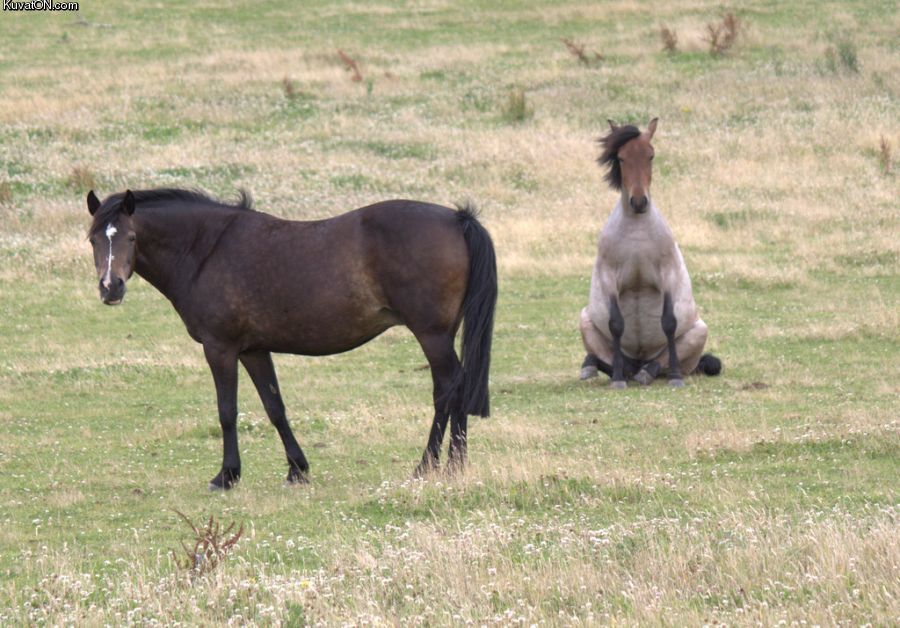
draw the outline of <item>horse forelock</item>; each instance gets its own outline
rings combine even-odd
[[[630,125],[624,125],[615,128],[598,140],[603,150],[597,161],[602,166],[607,166],[608,170],[604,178],[614,190],[622,190],[622,177],[621,168],[617,156],[620,149],[627,143],[641,135],[641,131],[636,126]]]

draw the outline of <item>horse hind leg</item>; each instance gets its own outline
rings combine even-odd
[[[309,465],[302,450],[296,440],[289,424],[282,399],[274,366],[269,352],[243,352],[239,357],[253,382],[270,420],[278,432],[284,447],[289,467],[286,483],[291,484],[308,482]]]
[[[599,372],[602,372],[608,376],[612,375],[612,369],[611,365],[603,361],[595,353],[587,352],[581,366],[580,379],[585,380],[598,376]]]
[[[586,380],[597,376],[601,371],[611,377],[612,373],[612,348],[608,341],[599,331],[588,316],[587,308],[582,308],[579,325],[586,354],[581,367],[580,380]]]
[[[453,464],[464,462],[467,433],[465,421],[459,421],[459,404],[458,389],[460,381],[460,363],[453,346],[454,338],[450,332],[443,334],[415,334],[432,369],[434,416],[427,443],[421,461],[416,468],[414,475],[419,478],[438,469],[442,441],[450,416],[454,416],[451,438],[450,458]]]
[[[661,367],[659,363],[651,360],[642,366],[639,371],[635,374],[634,379],[642,385],[650,385],[656,377],[658,377],[661,371]]]

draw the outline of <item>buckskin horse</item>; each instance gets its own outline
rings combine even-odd
[[[716,376],[721,370],[721,361],[710,354],[702,354],[708,332],[707,326],[700,317],[693,297],[690,278],[682,255],[664,218],[649,196],[654,152],[651,142],[659,119],[654,118],[643,133],[633,125],[618,125],[609,120],[610,132],[600,140],[603,150],[598,162],[608,168],[605,179],[613,189],[620,192],[620,198],[600,235],[597,258],[593,269],[588,305],[581,311],[580,328],[587,355],[582,365],[581,380],[595,377],[600,369],[610,377],[612,388],[626,388],[626,378],[647,386],[665,370],[672,387],[684,386],[683,373],[697,372]]]
[[[198,192],[175,189],[155,189],[113,194],[101,202],[91,190],[86,199],[93,220],[89,230],[102,303],[113,305],[123,302],[128,278],[136,272],[170,300],[193,339],[201,344],[214,380],[224,448],[221,470],[210,483],[210,489],[229,489],[241,478],[241,467],[236,426],[238,361],[246,368],[286,450],[289,483],[307,481],[309,465],[288,424],[271,352],[322,356],[352,350],[398,324],[410,328],[425,353],[432,373],[434,416],[427,445],[416,471],[419,475],[436,468],[448,419],[451,433],[448,466],[462,466],[466,456],[468,415],[489,416],[488,379],[497,284],[496,260],[492,240],[469,206],[454,209],[405,199],[381,202],[322,221],[288,221],[254,210],[245,193],[237,204],[224,203]],[[454,349],[454,338],[462,324],[461,360]]]

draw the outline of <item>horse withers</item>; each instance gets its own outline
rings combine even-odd
[[[237,204],[222,203],[201,193],[173,188],[112,194],[101,202],[91,190],[86,199],[92,222],[89,231],[102,301],[110,306],[123,302],[128,278],[137,272],[171,301],[193,339],[201,343],[215,383],[224,450],[221,469],[209,485],[214,489],[229,489],[240,479],[241,469],[236,426],[238,362],[248,371],[269,417],[281,437],[288,460],[288,483],[306,481],[309,465],[290,428],[270,353],[332,355],[358,347],[395,325],[407,325],[421,345],[432,371],[434,416],[425,452],[416,470],[419,475],[437,467],[445,428],[450,423],[449,465],[456,467],[465,463],[468,415],[489,416],[488,381],[497,280],[495,253],[491,239],[470,207],[454,209],[415,201],[397,200],[378,203],[324,221],[287,221],[253,210],[245,194]],[[462,324],[461,360],[454,348],[454,338]]]
[[[619,126],[609,120],[610,132],[600,140],[603,150],[598,162],[608,168],[605,179],[613,189],[620,192],[620,198],[600,235],[597,258],[593,269],[588,305],[581,311],[580,328],[587,355],[582,365],[581,379],[589,379],[602,371],[610,376],[612,388],[625,388],[627,378],[647,385],[665,371],[671,386],[684,386],[683,374],[697,372],[716,376],[722,368],[718,358],[702,352],[707,339],[707,326],[700,318],[692,293],[691,282],[683,257],[665,220],[650,196],[654,150],[651,142],[659,119],[653,118],[644,132],[631,125]]]

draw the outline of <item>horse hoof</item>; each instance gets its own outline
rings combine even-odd
[[[580,376],[580,380],[584,381],[598,376],[599,370],[594,366],[586,366],[581,369]]]
[[[209,491],[214,492],[222,491],[226,491],[230,490],[236,486],[238,482],[234,481],[226,485],[222,485],[215,482],[216,481],[211,481],[208,486]]]
[[[676,388],[680,388],[685,386],[685,383],[683,379],[671,379],[668,383],[670,387]]]
[[[224,490],[228,490],[234,487],[240,480],[240,470],[235,468],[230,469],[223,469],[209,482],[209,490],[213,491]]]
[[[622,380],[615,380],[610,382],[610,388],[615,389],[623,389],[627,388],[627,385],[626,381]]]
[[[464,473],[466,469],[467,463],[465,455],[461,457],[451,457],[448,459],[446,468],[448,475],[460,475]]]
[[[309,484],[310,480],[309,481],[308,473],[304,472],[299,473],[289,473],[284,484],[285,487],[299,486]]]
[[[438,460],[431,460],[427,462],[423,461],[418,464],[414,470],[412,475],[413,479],[423,479],[441,470]]]
[[[640,384],[645,386],[649,385],[653,382],[654,378],[647,370],[642,368],[634,377],[635,381],[636,381]]]

